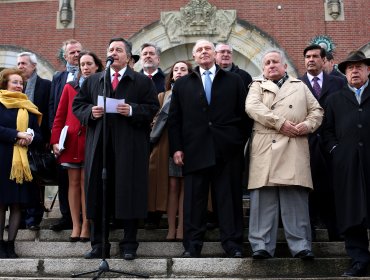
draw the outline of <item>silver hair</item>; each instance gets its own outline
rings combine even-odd
[[[233,48],[231,44],[225,43],[218,43],[215,47],[216,53],[219,46],[223,46],[224,45],[229,47],[231,52],[233,52]]]
[[[157,56],[160,57],[161,53],[161,48],[159,46],[158,47],[156,43],[152,42],[146,42],[148,43],[144,43],[142,46],[141,44],[140,53],[144,48],[149,47],[153,47],[155,50]]]
[[[194,56],[195,52],[195,48],[197,45],[198,44],[203,42],[210,43],[212,47],[213,50],[215,50],[215,46],[214,43],[211,42],[205,39],[200,39],[196,41],[194,47],[193,45],[193,49],[192,52]]]
[[[36,55],[30,52],[24,52],[20,53],[16,56],[19,57],[28,56],[30,60],[31,63],[33,64],[37,64],[38,62],[37,63],[37,59]]]
[[[282,64],[286,64],[286,57],[284,53],[284,52],[279,49],[269,49],[267,50],[263,53],[261,62],[262,70],[264,66],[264,61],[267,54],[273,53],[277,53],[280,57],[281,58],[281,62]]]

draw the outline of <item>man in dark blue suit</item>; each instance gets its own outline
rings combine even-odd
[[[67,62],[65,71],[57,72],[53,77],[51,85],[51,92],[49,102],[49,128],[52,129],[55,116],[64,87],[66,83],[73,81],[76,79],[78,72],[78,63],[79,55],[82,49],[82,44],[73,39],[63,42],[63,47],[64,57]],[[68,175],[66,170],[59,166],[58,171],[58,191],[60,211],[62,215],[62,217],[59,222],[50,226],[50,230],[58,231],[66,229],[70,229],[72,225],[68,200]]]
[[[195,62],[199,65],[194,72],[177,80],[173,88],[170,110],[168,121],[169,131],[170,153],[173,157],[175,164],[182,166],[185,180],[184,195],[184,239],[183,244],[185,251],[182,257],[199,257],[203,246],[203,240],[206,229],[206,215],[209,189],[211,186],[219,221],[220,235],[222,246],[228,256],[236,258],[242,257],[243,239],[243,226],[242,193],[241,185],[243,161],[243,150],[251,124],[245,110],[246,91],[242,80],[239,75],[221,69],[215,63],[215,46],[207,40],[198,40],[193,49],[193,55]]]
[[[50,93],[51,83],[49,80],[41,78],[37,74],[37,59],[34,53],[27,52],[23,52],[17,55],[17,68],[22,71],[26,81],[26,85],[24,91],[28,97],[38,108],[38,109],[43,115],[41,126],[41,131],[43,139],[43,143],[41,149],[47,149],[49,145],[50,135],[48,116],[48,106]],[[27,210],[25,221],[26,228],[33,230],[38,230],[44,213],[44,198],[45,186],[40,186],[40,200],[35,202],[35,205]]]
[[[312,233],[312,239],[315,239],[315,228],[321,218],[327,228],[330,241],[337,241],[341,239],[338,233],[335,210],[332,178],[332,174],[329,155],[322,145],[322,128],[320,127],[313,133],[309,135],[310,160],[312,177],[314,190],[310,195],[309,200],[310,214]],[[300,78],[308,87],[312,93],[317,99],[323,109],[325,110],[328,96],[342,88],[344,85],[344,80],[335,76],[326,74],[323,70],[326,55],[326,51],[318,45],[313,44],[305,48],[304,53],[305,65],[307,72]]]

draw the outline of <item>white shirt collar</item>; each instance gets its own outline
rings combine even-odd
[[[215,64],[209,69],[207,69],[211,72],[211,76],[212,74],[214,78],[216,70],[216,66]],[[203,76],[204,72],[208,70],[202,69],[204,68],[199,67],[200,75]]]
[[[120,81],[125,72],[127,68],[127,66],[123,68],[119,71],[117,72],[120,74],[118,78]],[[113,80],[115,71],[113,68],[110,68],[111,78],[111,80]]]
[[[150,74],[147,72],[143,70],[143,72],[146,76],[151,75],[153,77],[157,72],[158,74],[158,67],[154,72]]]

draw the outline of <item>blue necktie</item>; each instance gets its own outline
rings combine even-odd
[[[361,88],[357,89],[356,90],[356,97],[359,103],[361,103],[361,94],[360,96],[361,92]]]
[[[204,72],[205,77],[204,82],[204,88],[206,95],[206,99],[207,97],[208,104],[210,104],[211,98],[211,93],[212,81],[210,77],[211,72],[208,70]]]

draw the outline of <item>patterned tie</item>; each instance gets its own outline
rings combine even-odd
[[[209,105],[211,100],[211,95],[212,81],[210,77],[211,72],[208,70],[204,72],[205,77],[204,82],[204,88],[206,95],[206,97],[207,99]]]
[[[313,87],[314,93],[317,98],[319,98],[321,93],[321,88],[318,82],[319,78],[318,77],[314,77],[313,80]]]
[[[117,72],[116,73],[115,71],[114,76],[112,83],[112,87],[114,91],[118,85],[119,81],[118,77],[121,75]]]

